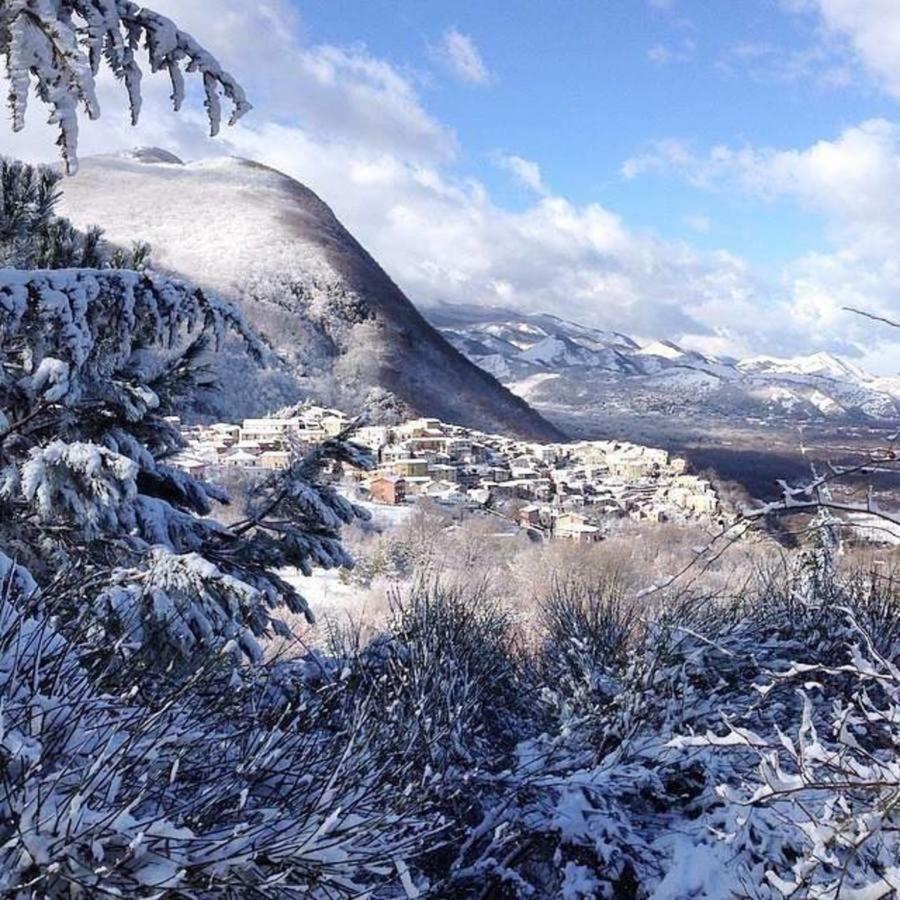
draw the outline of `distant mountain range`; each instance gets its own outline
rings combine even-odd
[[[876,377],[827,352],[791,358],[760,356],[745,359],[715,358],[685,349],[670,340],[659,340],[643,346],[626,334],[595,329],[547,314],[524,314],[500,308],[447,305],[425,311],[428,318],[462,353],[540,411],[557,420],[582,414],[596,421],[608,416],[651,414],[699,420],[712,417],[734,421],[846,421],[879,423],[900,421],[900,378]]]
[[[259,415],[306,398],[351,411],[366,408],[383,420],[419,414],[490,432],[502,432],[530,439],[559,440],[562,434],[492,376],[456,350],[423,317],[392,280],[311,190],[285,175],[251,161],[229,158],[185,164],[165,150],[150,148],[127,154],[83,159],[78,176],[64,181],[61,211],[78,226],[100,225],[111,242],[128,246],[139,239],[150,243],[154,267],[190,280],[239,304],[249,322],[269,340],[284,362],[268,370],[256,370],[236,348],[219,356],[225,385],[218,414],[231,418]]]

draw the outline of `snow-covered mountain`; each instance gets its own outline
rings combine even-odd
[[[270,168],[245,160],[229,158],[185,164],[166,151],[151,149],[124,155],[83,159],[79,176],[65,181],[61,211],[78,226],[100,225],[112,242],[129,245],[138,239],[150,243],[155,267],[185,277],[238,303],[248,320],[273,344],[286,363],[263,373],[253,371],[239,354],[222,354],[227,389],[223,394],[229,416],[260,414],[306,397],[348,408],[367,406],[375,412],[428,415],[486,431],[500,431],[538,439],[558,439],[559,432],[530,407],[456,349],[427,322],[377,263],[340,223],[328,206],[304,185]]]
[[[642,346],[626,335],[594,329],[551,316],[523,314],[499,308],[443,306],[426,312],[430,319],[465,354],[547,415],[584,413],[591,416],[655,413],[683,418],[826,420],[897,421],[900,417],[900,379],[874,377],[846,361],[824,352],[792,358],[761,356],[740,360],[710,357],[683,348],[671,340],[658,340]]]
[[[740,361],[737,365],[741,371],[751,374],[801,376],[821,376],[840,380],[863,381],[871,380],[867,374],[857,367],[828,353],[820,352],[808,356],[785,358],[762,356],[751,357]]]

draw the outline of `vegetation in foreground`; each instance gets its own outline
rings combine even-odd
[[[423,585],[395,609],[385,630],[366,642],[350,629],[335,632],[327,650],[235,667],[213,656],[187,676],[151,678],[135,664],[100,670],[59,619],[59,585],[36,596],[30,576],[4,558],[0,652],[4,717],[2,886],[5,896],[310,896],[561,897],[888,896],[898,887],[896,809],[900,672],[896,582],[878,576],[833,578],[823,556],[811,554],[791,576],[760,580],[740,598],[677,596],[639,607],[613,578],[562,587],[540,611],[539,640],[526,650],[509,612],[483,595]]]

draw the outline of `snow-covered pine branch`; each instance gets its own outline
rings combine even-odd
[[[331,462],[366,463],[342,434],[263,483],[249,521],[229,530],[209,516],[212,500],[227,500],[221,490],[166,465],[166,459],[183,445],[172,416],[184,414],[215,382],[209,367],[211,355],[230,334],[242,338],[252,360],[262,361],[270,351],[244,326],[238,311],[193,286],[158,275],[119,270],[0,271],[0,548],[24,561],[43,584],[75,558],[87,572],[107,572],[104,586],[90,601],[96,622],[89,632],[94,643],[109,643],[126,656],[153,647],[156,661],[189,660],[229,644],[253,658],[260,654],[255,640],[278,625],[271,612],[280,607],[312,617],[297,589],[276,573],[289,565],[303,570],[352,564],[341,543],[340,529],[361,512],[318,477]]]
[[[222,118],[220,90],[232,104],[231,125],[252,108],[239,84],[203,46],[169,19],[131,0],[6,0],[0,7],[0,56],[4,57],[9,86],[9,106],[14,131],[23,129],[31,84],[34,77],[37,95],[51,110],[50,122],[59,126],[58,143],[69,173],[77,171],[78,119],[80,107],[93,119],[99,118],[100,108],[96,91],[96,78],[103,60],[124,85],[128,94],[133,125],[137,123],[141,108],[142,70],[137,57],[142,41],[148,53],[150,72],[167,71],[172,85],[172,100],[176,111],[181,107],[185,94],[184,72],[198,73],[202,78],[212,136],[218,133]]]

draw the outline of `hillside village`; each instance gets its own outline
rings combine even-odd
[[[489,511],[509,519],[533,534],[584,543],[602,540],[605,528],[618,519],[658,522],[717,519],[723,510],[712,483],[687,471],[687,462],[662,450],[618,441],[586,441],[571,443],[536,443],[471,430],[426,417],[393,426],[363,425],[354,434],[354,441],[369,448],[377,464],[373,471],[345,467],[333,473],[355,497],[377,504],[400,506],[426,498],[449,507]],[[232,467],[259,473],[288,467],[292,454],[342,432],[350,423],[342,411],[307,404],[272,417],[181,428],[187,447],[172,463],[195,477],[215,479],[217,472]]]

